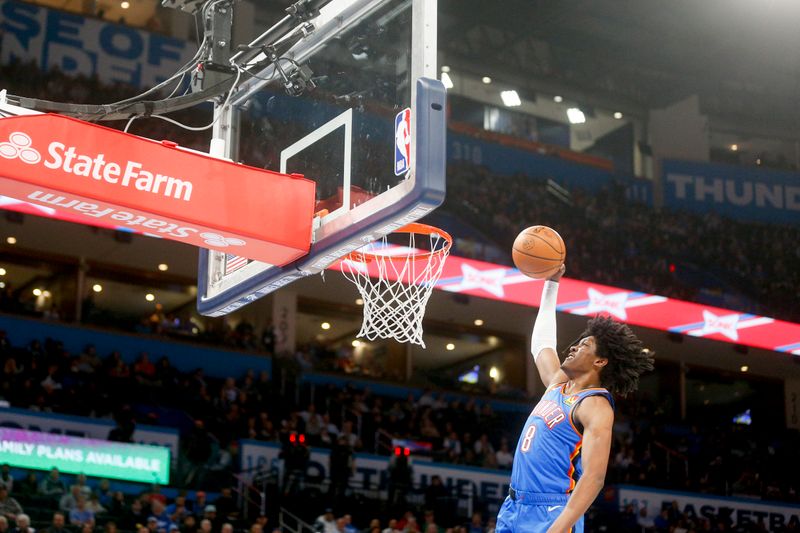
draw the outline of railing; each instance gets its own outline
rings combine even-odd
[[[278,483],[277,474],[272,471],[266,471],[262,468],[255,468],[236,474],[232,474],[236,481],[236,487],[232,490],[236,493],[238,506],[242,513],[243,518],[248,520],[250,509],[257,509],[260,514],[266,514],[266,498],[268,485]]]
[[[394,438],[392,434],[387,431],[382,429],[377,429],[375,436],[375,446],[374,453],[378,455],[386,455],[386,453],[381,453],[386,451],[390,455],[393,447],[392,442]]]
[[[677,463],[679,468],[682,464],[684,479],[689,479],[689,461],[688,457],[678,452],[658,441],[654,441],[655,447],[663,451],[665,455],[665,461],[666,473],[668,480],[672,475],[672,471],[673,463]]]
[[[282,506],[279,513],[279,526],[281,531],[285,533],[315,533],[313,526],[305,522],[294,514],[290,512]]]

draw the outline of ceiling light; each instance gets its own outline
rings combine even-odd
[[[567,118],[571,124],[582,124],[586,122],[586,118],[584,114],[580,109],[576,108],[568,108],[567,111]]]
[[[11,245],[13,245],[17,243],[17,239],[15,237],[11,236],[9,237],[7,237],[6,242]]]
[[[513,90],[506,91],[501,91],[501,98],[504,104],[508,107],[515,107],[521,105],[521,100],[517,91]]]
[[[130,3],[127,1],[122,1],[120,5],[122,9],[127,9],[130,7]]]
[[[5,282],[0,281],[0,289],[5,288],[6,285]]]
[[[149,302],[151,302],[155,300],[155,296],[151,293],[147,293],[145,296],[145,299]]]
[[[352,341],[351,345],[356,348],[360,347],[362,345],[361,341],[360,341],[356,339]]]
[[[360,298],[359,298],[355,300],[356,305],[362,305],[364,304],[364,300]]]
[[[36,288],[32,290],[33,295],[37,296],[37,297],[42,295],[42,290],[38,288]]]
[[[490,369],[489,374],[490,378],[496,381],[498,380],[499,376],[499,372],[497,368],[498,367],[492,366]]]
[[[320,327],[324,330],[328,330],[331,328],[331,324],[328,322],[323,322]]]
[[[94,284],[92,288],[93,291],[97,293],[102,292],[103,288],[102,285],[98,284]]]
[[[477,326],[482,326],[484,323],[485,322],[481,319],[475,319],[474,321],[474,325]]]
[[[51,295],[50,291],[44,290],[46,291],[42,291],[42,295],[46,298],[50,298],[51,296]]]
[[[0,276],[2,276],[6,275],[7,271],[4,268],[0,267]]]
[[[162,263],[157,266],[158,270],[163,272],[168,270],[169,267],[168,266],[166,263]]]
[[[452,351],[455,349],[455,345],[452,343],[448,343],[446,346],[446,350],[451,351]]]
[[[623,114],[620,112],[614,112],[613,117],[618,120],[623,118]]]
[[[448,73],[446,72],[442,72],[441,76],[441,80],[446,89],[451,89],[455,86],[454,85]]]
[[[744,365],[740,367],[740,371],[743,372],[748,372],[749,368],[747,365]]]
[[[731,144],[730,146],[730,150],[735,152],[736,151],[739,149],[738,144]]]
[[[446,65],[443,65],[441,68],[441,72],[445,73],[449,73],[450,71],[450,67]]]
[[[492,81],[491,77],[487,76],[485,76],[482,78],[482,82],[485,84],[490,84]]]
[[[563,102],[563,97],[559,95],[557,95],[553,97],[554,102],[559,103]]]

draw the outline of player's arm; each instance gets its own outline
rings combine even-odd
[[[574,489],[562,513],[549,529],[547,533],[568,533],[579,518],[585,514],[605,484],[605,477],[611,448],[614,413],[607,399],[601,396],[591,396],[580,402],[578,410],[573,413],[576,419],[583,425],[584,429],[581,458],[583,469],[583,474]]]
[[[567,382],[568,378],[560,368],[560,362],[556,349],[556,305],[559,282],[566,268],[563,264],[559,271],[545,281],[542,293],[541,302],[534,325],[531,341],[531,352],[543,383],[548,387],[555,383]]]

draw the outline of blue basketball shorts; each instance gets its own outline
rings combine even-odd
[[[495,533],[546,533],[562,512],[565,505],[534,505],[513,500],[507,496],[499,511],[496,522]],[[571,533],[584,533],[584,519],[582,516],[571,530]]]

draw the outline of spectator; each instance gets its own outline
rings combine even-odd
[[[130,511],[127,507],[124,494],[120,490],[113,493],[111,501],[108,508],[109,513],[115,516],[122,516]]]
[[[184,495],[180,495],[175,498],[174,502],[166,507],[166,512],[168,515],[171,522],[178,524],[182,523],[184,518],[190,514],[189,510],[186,504],[186,498]]]
[[[4,486],[9,492],[13,492],[14,480],[10,472],[10,466],[7,464],[3,464],[0,468],[0,486]]]
[[[323,514],[318,517],[317,518],[314,524],[314,529],[315,533],[339,533],[332,509],[330,508],[326,508]]]
[[[76,501],[75,507],[69,511],[69,520],[71,525],[81,527],[88,524],[93,526],[95,519],[94,513],[87,507],[86,498],[82,495],[78,495]]]
[[[342,518],[343,529],[344,533],[359,533],[357,528],[353,525],[352,520],[352,516],[349,514],[345,514]]]
[[[97,494],[99,502],[102,506],[106,507],[110,506],[111,502],[113,498],[114,494],[110,486],[110,481],[107,479],[102,479],[97,489]]]
[[[31,471],[26,474],[23,480],[18,483],[18,493],[27,498],[35,496],[39,494],[39,483],[36,472]]]
[[[513,461],[513,454],[510,452],[508,443],[506,438],[504,438],[499,449],[496,453],[496,463],[498,468],[505,469],[510,469],[512,465]]]
[[[207,504],[207,496],[206,492],[202,491],[197,491],[195,494],[195,499],[191,502],[187,502],[187,505],[189,505],[190,510],[195,516],[199,518],[202,514]]]
[[[107,511],[105,507],[101,505],[99,498],[97,494],[91,494],[87,503],[87,508],[90,510],[96,515],[104,513]]]
[[[133,500],[126,514],[126,522],[129,524],[145,524],[148,515],[146,514],[144,506],[141,500],[137,498],[138,499]]]
[[[372,519],[370,522],[369,526],[362,531],[362,533],[381,533],[380,520],[378,519]]]
[[[180,526],[179,530],[183,533],[197,533],[198,529],[198,522],[195,516],[191,514],[187,514],[183,519]]]
[[[349,484],[349,480],[352,475],[354,469],[353,452],[349,445],[346,437],[343,435],[339,437],[337,445],[332,450],[329,458],[330,470],[330,482],[329,495],[335,501],[344,496]]]
[[[397,520],[393,519],[391,519],[381,533],[400,533],[398,529],[397,528]]]
[[[396,453],[390,461],[389,468],[389,477],[388,500],[390,505],[404,506],[406,502],[406,497],[412,486],[413,472],[408,456],[403,453]]]
[[[4,516],[0,515],[0,533],[10,533],[9,523],[7,518]]]
[[[13,533],[35,533],[36,530],[30,527],[30,518],[27,514],[21,513],[16,516],[16,527],[10,531]]]
[[[211,533],[213,526],[212,521],[208,519],[203,519],[200,523],[200,527],[199,529],[200,533]]]
[[[324,425],[324,421],[321,415],[316,410],[316,406],[312,403],[308,406],[307,410],[300,413],[301,418],[304,420],[305,426],[305,432],[312,440],[312,441],[318,437],[322,431]]]
[[[220,496],[214,503],[217,512],[221,519],[235,520],[238,515],[238,507],[235,500],[232,495],[231,487],[226,487],[221,489]]]
[[[62,480],[60,478],[60,474],[57,468],[53,468],[49,473],[42,481],[39,488],[39,492],[42,496],[51,497],[57,500],[67,492],[66,487]]]
[[[85,474],[81,473],[77,475],[75,486],[79,487],[80,495],[82,495],[88,500],[92,492],[91,488],[86,484],[87,480]]]
[[[65,494],[61,498],[59,504],[59,509],[67,513],[68,513],[77,506],[77,501],[82,495],[81,487],[77,484],[70,487],[70,492]]]
[[[53,515],[52,521],[50,526],[44,530],[44,533],[68,533],[68,531],[65,527],[65,517],[64,513],[60,512],[55,512]]]
[[[217,524],[221,522],[221,519],[218,514],[216,506],[210,504],[205,506],[204,511],[204,520],[208,520],[214,527],[214,529],[217,529]],[[201,529],[202,527],[202,521],[201,523]]]
[[[448,489],[444,485],[439,475],[433,475],[428,486],[425,488],[425,507],[431,511],[433,515],[440,518],[445,516],[449,497]]]
[[[23,512],[22,508],[15,498],[9,496],[9,490],[3,486],[0,486],[0,514],[10,520],[15,520],[17,515]]]
[[[484,533],[483,528],[482,516],[480,512],[474,512],[472,516],[471,521],[468,527],[468,533]]]
[[[168,530],[169,526],[173,523],[173,521],[167,512],[164,505],[160,500],[156,499],[151,501],[151,512],[147,520],[155,519],[157,525],[157,529],[161,529]]]

